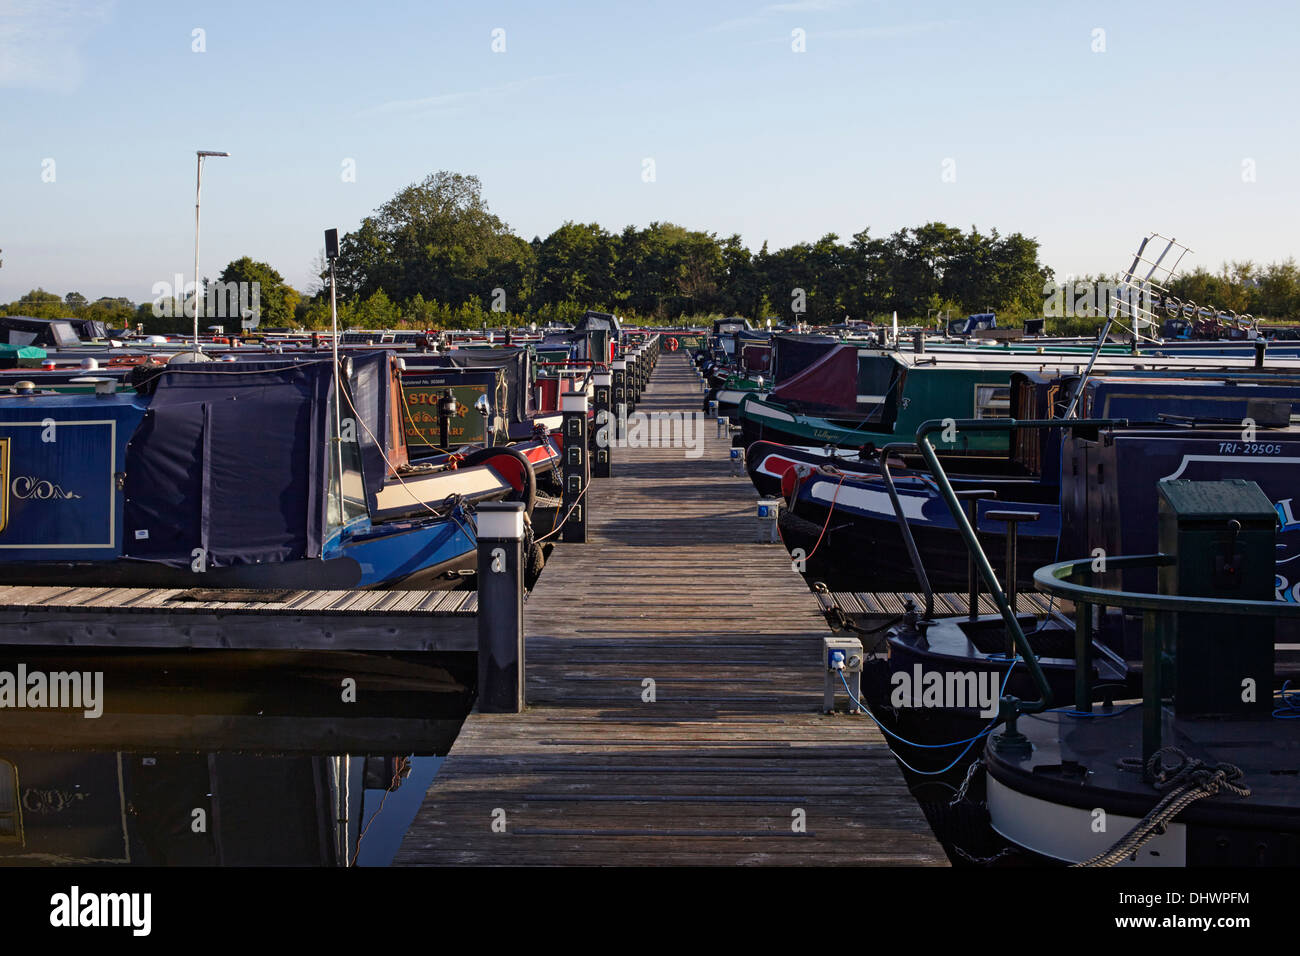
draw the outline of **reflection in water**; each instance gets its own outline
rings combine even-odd
[[[105,715],[91,720],[74,711],[0,709],[0,865],[102,864],[187,865],[388,865],[472,702],[472,660],[453,656],[204,652],[87,653],[30,649],[27,656],[6,648],[0,669],[103,670],[105,677]]]

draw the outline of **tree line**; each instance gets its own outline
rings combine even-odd
[[[902,322],[934,324],[935,316],[991,311],[1010,321],[1043,314],[1045,289],[1054,279],[1054,271],[1039,261],[1039,242],[1018,232],[1005,235],[933,222],[876,237],[866,228],[845,240],[833,233],[771,252],[766,243],[752,252],[737,235],[723,236],[664,222],[612,232],[597,223],[565,222],[545,238],[523,239],[487,207],[478,177],[442,171],[402,189],[341,239],[336,271],[341,325],[353,327],[473,328],[478,326],[572,321],[588,309],[615,312],[635,321],[665,323],[736,314],[760,321],[796,319],[815,324],[882,319],[897,311]],[[1268,266],[1232,262],[1215,274],[1201,268],[1177,278],[1171,291],[1182,299],[1275,319],[1300,317],[1300,268],[1291,259]],[[261,327],[329,326],[328,264],[321,255],[313,268],[319,277],[304,294],[292,288],[272,266],[245,257],[228,264],[218,278],[223,283],[259,283]],[[141,323],[149,332],[184,331],[192,325],[182,301],[91,300],[73,292],[64,297],[36,290],[3,308],[10,314],[98,318],[113,326]],[[234,316],[224,321],[230,332],[239,324]]]

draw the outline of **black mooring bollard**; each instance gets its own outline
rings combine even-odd
[[[564,448],[562,518],[564,523],[560,539],[565,542],[582,543],[587,542],[587,503],[583,494],[590,480],[587,434],[587,398],[585,392],[565,392],[561,399],[562,422]]]
[[[525,667],[523,613],[523,570],[524,504],[519,502],[485,502],[477,507],[478,657],[478,710],[484,713],[519,713],[525,706]]]
[[[606,478],[611,476],[611,451],[614,426],[611,414],[612,376],[611,372],[597,372],[594,376],[594,408],[595,412],[592,466],[592,477]]]

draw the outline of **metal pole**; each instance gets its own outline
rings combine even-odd
[[[893,478],[888,465],[888,458],[892,451],[915,450],[915,445],[908,443],[891,443],[880,450],[880,470],[888,491],[898,524],[914,570],[925,597],[925,620],[933,620],[933,592],[909,526],[903,512]]]
[[[331,307],[332,321],[332,351],[334,367],[334,398],[336,431],[335,436],[338,477],[338,508],[340,527],[345,521],[344,504],[344,472],[343,467],[341,415],[341,390],[340,385],[341,369],[339,365],[338,345],[339,337],[338,333],[335,272],[334,259],[330,258]]]
[[[1041,694],[1040,700],[1033,702],[1019,702],[1018,707],[1021,713],[1037,713],[1051,706],[1052,692],[1014,613],[1007,604],[1006,597],[952,486],[928,436],[947,427],[944,420],[928,420],[919,426],[916,433],[916,442],[957,525],[960,533],[1001,615],[1012,633],[1015,644]],[[983,419],[979,420],[959,420],[954,423],[957,428],[970,431],[1009,431],[1019,428],[1038,428],[1061,427],[1066,423],[1060,420]],[[1127,427],[1128,419],[1081,419],[1069,424],[1086,427]]]
[[[199,319],[202,303],[202,298],[200,290],[199,265],[200,237],[200,211],[201,177],[204,157],[201,151],[197,156],[195,223],[194,264],[195,286],[195,301],[193,331],[193,346],[196,356],[199,351]]]
[[[199,354],[199,319],[202,312],[202,306],[201,283],[199,269],[199,258],[200,246],[199,237],[200,215],[201,179],[204,158],[209,156],[222,157],[229,157],[230,153],[222,151],[198,150],[196,154],[197,163],[196,170],[195,236],[194,263],[195,285],[195,303],[193,333],[193,346],[195,354]]]
[[[934,477],[942,495],[975,562],[977,570],[988,587],[989,594],[1013,632],[1013,641],[1041,695],[1039,701],[1019,703],[1020,712],[1035,713],[1051,707],[1053,698],[1050,686],[1013,613],[1009,608],[996,576],[988,560],[928,437],[931,432],[941,430],[944,426],[943,421],[927,421],[918,428],[916,442]]]

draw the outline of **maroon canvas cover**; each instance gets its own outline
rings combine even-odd
[[[847,410],[855,410],[857,405],[857,347],[853,345],[839,345],[802,371],[777,385],[771,394],[775,398],[808,406]]]
[[[743,363],[746,370],[757,372],[767,372],[770,366],[771,352],[770,346],[744,346],[743,351]]]

